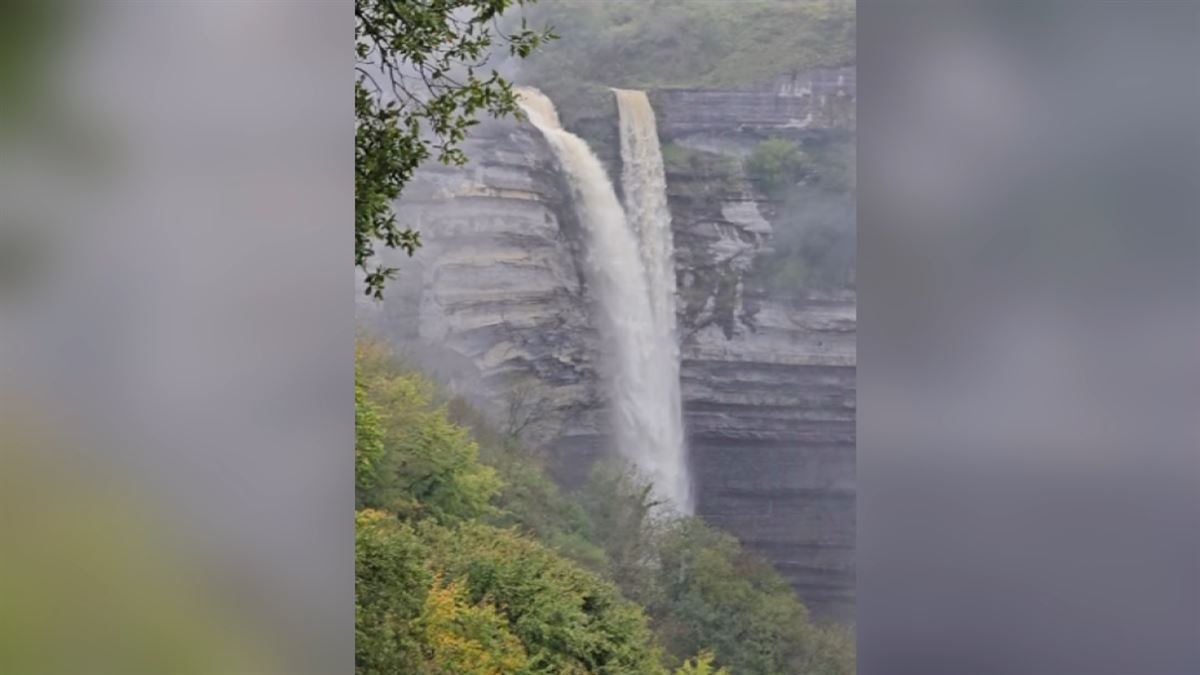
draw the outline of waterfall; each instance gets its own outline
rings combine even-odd
[[[669,211],[667,206],[665,175],[654,112],[644,91],[614,89],[619,107],[622,171],[621,179],[627,215],[638,239],[643,264],[646,270],[651,304],[656,326],[661,328],[663,338],[669,340],[672,351],[676,352],[674,381],[678,382],[678,368],[675,303],[676,291],[673,241]]]
[[[613,89],[618,101],[622,168],[621,181],[627,217],[638,240],[640,256],[646,273],[647,291],[651,307],[654,345],[654,353],[660,355],[654,365],[661,406],[660,410],[664,448],[661,459],[679,496],[677,503],[683,504],[688,513],[691,509],[691,488],[682,420],[680,382],[680,363],[676,323],[676,284],[673,237],[666,195],[665,173],[654,112],[644,91]]]
[[[617,448],[654,482],[656,496],[667,500],[679,511],[690,514],[692,506],[680,407],[678,346],[675,338],[673,256],[663,187],[662,170],[652,112],[648,106],[627,123],[626,104],[621,104],[622,159],[626,166],[622,182],[628,201],[631,225],[604,168],[585,141],[562,128],[552,101],[534,88],[518,89],[522,109],[551,145],[573,191],[575,208],[586,234],[586,273],[599,308],[599,328],[606,347],[604,371],[609,389]],[[654,156],[644,161],[627,159],[626,144],[641,157]],[[644,147],[652,139],[654,148]]]

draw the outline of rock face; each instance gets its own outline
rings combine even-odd
[[[737,158],[762,138],[774,135],[848,134],[853,126],[853,69],[839,69],[787,76],[746,91],[659,90],[651,93],[663,143],[701,151],[698,156],[667,162],[668,197],[676,250],[684,412],[699,514],[773,561],[816,614],[846,621],[853,620],[855,504],[855,298],[851,295],[771,299],[755,287],[750,274],[757,254],[770,243],[772,208],[741,179]],[[593,361],[599,349],[581,264],[580,234],[565,185],[542,138],[526,123],[490,122],[479,126],[465,149],[473,163],[462,169],[424,168],[399,207],[400,221],[419,225],[425,244],[413,258],[397,262],[403,271],[381,306],[362,300],[360,318],[457,391],[494,412],[501,422],[520,429],[526,442],[544,447],[561,479],[576,484],[606,447],[604,403]],[[616,126],[615,107],[563,116],[588,126],[591,138],[607,136],[606,125]],[[597,148],[601,157],[611,157],[613,148]]]
[[[668,170],[668,195],[675,234],[680,297],[684,413],[698,498],[698,514],[737,536],[746,546],[764,555],[788,578],[809,607],[819,615],[852,622],[854,608],[856,303],[852,292],[829,297],[769,298],[755,286],[751,272],[755,257],[770,243],[773,205],[759,198],[723,157],[741,155],[740,148],[752,147],[760,130],[738,131],[736,116],[722,126],[709,120],[703,130],[689,124],[664,133],[664,141],[716,153],[692,157]],[[761,104],[761,93],[750,94],[752,103],[736,102],[737,94],[723,93],[730,116]]]
[[[697,132],[723,133],[731,131],[775,132],[790,129],[819,129],[852,128],[854,124],[855,72],[853,68],[837,68],[787,74],[753,88],[741,90],[687,89],[664,89],[655,92],[654,103],[660,122],[660,132],[665,136],[674,137]]]
[[[814,301],[802,306],[762,302],[755,316],[755,328],[729,338],[715,325],[693,334],[683,349],[683,389],[693,471],[699,490],[698,513],[710,522],[736,534],[743,543],[773,561],[815,612],[842,620],[852,619],[854,602],[855,468],[855,309],[853,300]]]
[[[716,151],[746,150],[746,143],[773,136],[800,137],[807,135],[852,130],[855,125],[856,76],[853,67],[845,67],[786,74],[759,85],[740,90],[690,89],[664,89],[653,92],[652,99],[658,121],[660,137],[683,145]]]
[[[390,251],[400,275],[388,288],[386,303],[359,298],[359,322],[396,345],[401,356],[417,363],[520,435],[529,443],[576,449],[581,467],[600,449],[603,426],[593,362],[597,347],[579,262],[578,224],[552,154],[539,133],[529,124],[489,122],[478,127],[463,148],[473,161],[463,169],[433,165],[422,169],[406,188],[404,199],[396,206],[399,221],[419,228],[424,244],[411,259]]]

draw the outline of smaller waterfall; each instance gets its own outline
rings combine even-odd
[[[646,272],[647,288],[652,314],[652,350],[660,360],[655,366],[656,387],[663,397],[659,411],[665,468],[680,493],[688,495],[689,506],[691,489],[682,417],[680,382],[680,365],[676,312],[676,283],[673,236],[666,194],[666,179],[654,112],[645,91],[614,89],[618,104],[622,167],[621,179],[627,217],[637,236],[642,263]]]
[[[644,91],[614,89],[619,109],[622,169],[622,186],[628,218],[638,236],[643,264],[647,272],[650,296],[656,324],[662,328],[665,340],[675,343],[676,325],[675,303],[676,289],[673,240],[670,215],[667,204],[665,174],[654,112]]]
[[[548,141],[569,180],[577,213],[587,234],[587,274],[600,311],[599,327],[606,346],[605,373],[608,382],[617,448],[653,481],[656,493],[684,513],[691,513],[692,503],[680,422],[678,356],[672,328],[669,341],[664,341],[661,318],[668,310],[673,323],[673,280],[669,299],[662,298],[662,271],[647,267],[647,255],[654,255],[640,233],[654,228],[638,226],[638,233],[631,227],[606,171],[585,141],[562,128],[552,101],[535,88],[518,89],[522,109]]]

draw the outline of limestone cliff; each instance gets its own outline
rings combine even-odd
[[[855,299],[851,293],[771,299],[755,286],[751,272],[756,255],[769,247],[774,207],[740,178],[740,157],[759,140],[775,135],[848,134],[853,129],[853,68],[787,75],[742,91],[662,90],[651,92],[663,143],[676,252],[685,423],[701,515],[772,560],[817,614],[852,620],[854,600],[855,438]],[[403,271],[381,307],[363,300],[360,316],[461,393],[490,408],[501,421],[520,427],[524,440],[544,448],[566,482],[581,481],[594,457],[605,449],[604,403],[593,366],[598,346],[581,265],[578,224],[548,147],[528,123],[490,122],[479,126],[465,149],[473,162],[463,169],[432,167],[422,170],[399,207],[401,221],[420,227],[425,246],[398,265]],[[607,143],[616,137],[615,104],[563,111],[564,123],[586,137],[610,165],[619,155]]]
[[[462,169],[431,164],[417,173],[397,207],[398,219],[422,232],[423,245],[410,259],[396,252],[388,252],[400,274],[389,286],[385,303],[359,298],[359,322],[393,342],[401,356],[416,362],[461,395],[494,414],[500,423],[518,428],[524,440],[537,446],[577,447],[593,454],[600,446],[599,400],[593,363],[597,337],[590,320],[579,257],[578,223],[552,156],[541,137],[528,123],[490,122],[479,126],[463,147],[472,162]]]

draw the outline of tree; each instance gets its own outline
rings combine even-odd
[[[376,491],[383,479],[381,469],[386,453],[378,408],[367,398],[366,388],[362,385],[358,367],[356,363],[355,403],[356,423],[355,467],[356,507],[362,508],[368,495]]]
[[[445,164],[463,165],[467,158],[458,146],[481,112],[500,118],[517,111],[517,98],[509,82],[495,70],[480,75],[495,46],[506,45],[509,57],[525,58],[544,41],[556,38],[551,31],[531,31],[523,21],[512,33],[500,29],[498,18],[509,6],[527,4],[535,0],[355,0],[355,43],[356,65],[355,100],[355,266],[365,273],[366,294],[381,299],[386,282],[397,270],[372,261],[377,241],[389,248],[399,248],[412,255],[420,245],[419,232],[398,223],[391,206],[422,162],[434,155]]]
[[[425,609],[420,621],[424,634],[423,665],[422,674],[435,675],[493,675],[524,672],[528,665],[528,658],[520,641],[510,630],[507,619],[489,603],[469,604],[465,587],[461,582],[452,581],[444,584],[440,578],[435,578],[433,586],[426,597]]]
[[[711,652],[707,651],[703,651],[693,659],[689,659],[679,668],[674,671],[674,675],[730,675],[729,671],[724,668],[718,668],[713,665],[713,656]]]
[[[378,343],[361,338],[356,349],[357,480],[359,488],[356,522],[356,671],[359,675],[397,673],[423,675],[523,673],[527,675],[665,675],[673,667],[675,675],[848,675],[854,671],[853,634],[814,623],[783,577],[729,536],[695,518],[660,512],[650,485],[622,463],[601,463],[573,502],[514,440],[461,399],[452,399]]]
[[[661,524],[657,515],[663,503],[654,499],[652,483],[640,476],[632,466],[622,461],[597,462],[580,496],[590,520],[593,538],[603,547],[608,559],[610,575],[626,595],[639,602],[648,603],[655,597],[658,587],[653,576],[654,571],[655,541]]]
[[[357,435],[357,506],[387,509],[407,518],[430,516],[443,523],[479,517],[493,512],[491,502],[501,486],[495,470],[478,461],[478,446],[467,430],[449,420],[447,406],[436,406],[434,384],[415,372],[402,373],[383,347],[369,343],[360,343],[356,351],[356,420],[360,425]]]
[[[804,607],[787,584],[770,565],[745,551],[732,536],[715,530],[696,518],[682,518],[671,524],[658,540],[660,597],[650,611],[660,622],[659,631],[665,647],[674,653],[691,654],[711,649],[716,658],[733,672],[743,674],[850,675],[853,671],[853,645],[848,636],[813,623]]]
[[[770,197],[778,199],[790,188],[794,187],[797,182],[813,171],[812,163],[798,144],[783,139],[773,138],[758,144],[753,151],[744,161],[744,169],[747,177],[757,188]]]
[[[388,513],[368,509],[357,513],[355,521],[355,670],[358,675],[416,672],[424,639],[420,629],[419,619],[426,608],[426,600],[433,578],[427,566],[428,550],[409,526],[400,523]]]
[[[525,673],[532,675],[665,675],[658,647],[641,608],[621,595],[614,583],[584,569],[549,548],[516,532],[466,521],[453,529],[424,525],[433,554],[432,566],[450,577],[463,580],[466,591],[464,603],[489,604],[506,617],[510,630],[521,640],[529,660]]]

